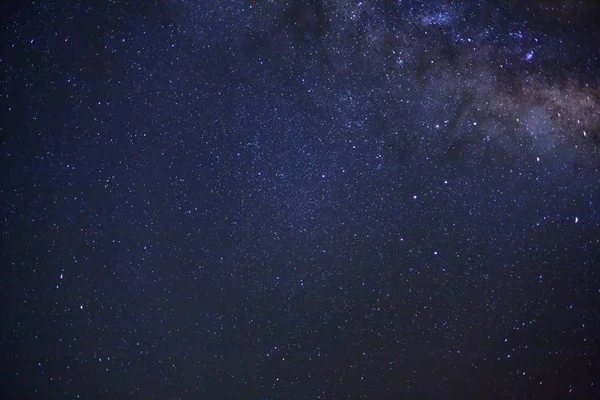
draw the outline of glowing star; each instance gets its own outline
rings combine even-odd
[[[575,223],[578,223],[578,217],[575,217]]]
[[[528,61],[531,61],[533,59],[534,53],[535,52],[531,51],[529,52],[525,55],[525,59]]]

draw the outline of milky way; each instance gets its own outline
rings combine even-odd
[[[0,95],[2,231],[0,246],[0,290],[3,305],[0,398],[569,398],[599,398],[600,216],[600,9],[593,2],[349,1],[213,1],[165,0],[151,6],[119,1],[105,5],[16,2],[3,11],[0,45]]]

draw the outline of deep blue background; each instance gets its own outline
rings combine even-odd
[[[599,60],[600,39],[594,4],[534,2],[504,3],[385,1],[200,2],[171,0],[151,5],[114,1],[102,6],[84,2],[14,2],[2,16],[0,65],[2,83],[0,92],[2,235],[0,243],[0,395],[4,398],[564,398],[599,398],[600,283]]]

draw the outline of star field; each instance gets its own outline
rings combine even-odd
[[[134,2],[14,2],[2,12],[0,32],[0,166],[2,210],[0,249],[0,397],[17,399],[216,398],[272,399],[523,398],[600,398],[600,7],[589,1],[466,2],[396,0],[224,1],[164,0],[148,6]]]

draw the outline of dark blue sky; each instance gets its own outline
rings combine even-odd
[[[592,2],[546,2],[346,1],[167,1],[149,6],[132,2],[15,2],[2,17],[0,44],[0,168],[2,209],[0,251],[0,396],[14,399],[215,398],[273,399],[278,398],[599,398],[600,282],[600,59],[599,9]]]

